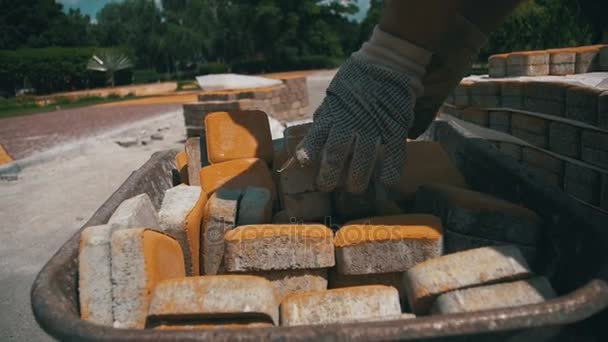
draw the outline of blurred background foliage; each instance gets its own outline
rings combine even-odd
[[[116,78],[116,84],[192,79],[197,75],[222,72],[257,73],[285,70],[335,68],[367,38],[380,16],[383,0],[371,0],[368,12],[360,21],[352,16],[359,11],[356,0],[162,0],[159,7],[154,0],[128,0],[108,3],[93,19],[74,9],[65,10],[54,0],[0,0],[0,95],[13,95],[18,89],[31,88],[38,94],[103,86],[105,77],[86,70],[86,63],[98,49],[117,49],[129,55],[134,64],[133,70],[122,71]],[[479,56],[482,62],[489,54],[508,51],[549,48],[601,43],[608,40],[608,0],[527,0],[490,39]]]

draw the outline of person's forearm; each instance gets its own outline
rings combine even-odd
[[[379,24],[382,30],[431,51],[440,51],[448,38],[450,44],[454,44],[452,35],[450,35],[451,29],[454,25],[458,25],[459,18],[465,18],[481,32],[487,35],[497,28],[505,19],[523,0],[502,0],[498,1],[476,0],[426,0],[422,1],[410,0],[388,0],[385,4]]]

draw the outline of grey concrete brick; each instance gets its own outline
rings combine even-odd
[[[209,199],[207,205],[203,229],[203,266],[204,274],[211,275],[223,273],[224,269],[223,264],[223,259],[225,251],[225,244],[224,237],[226,233],[236,227],[239,204],[242,194],[240,190],[220,188]]]
[[[506,108],[519,109],[524,109],[525,99],[525,95],[524,91],[526,82],[514,81],[505,81],[501,83],[501,102],[502,106]]]
[[[502,142],[499,145],[499,149],[504,153],[514,158],[515,160],[520,161],[522,158],[522,147],[519,145],[510,143]]]
[[[513,307],[530,304],[536,304],[554,298],[556,295],[548,280],[543,277],[538,277],[530,279],[500,284],[489,285],[454,291],[440,295],[433,305],[432,312],[438,314],[459,313]]]
[[[406,271],[404,281],[409,303],[415,314],[427,314],[436,297],[444,293],[464,288],[503,281],[521,279],[527,277],[532,273],[520,250],[513,246],[495,246],[475,249],[447,255],[421,263]]]
[[[502,241],[506,243],[514,243],[528,245],[534,245],[540,237],[542,226],[542,220],[537,214],[530,210],[484,193],[436,184],[420,186],[416,195],[415,212],[429,213],[440,218],[445,230],[449,230],[457,233]]]
[[[273,205],[272,196],[269,190],[265,188],[255,187],[247,187],[240,201],[238,208],[238,215],[236,224],[239,225],[262,224],[267,223],[271,223],[272,219],[272,207]]]
[[[299,221],[312,222],[325,219],[324,218],[332,215],[331,198],[331,194],[324,192],[311,192],[302,194],[284,195],[283,198],[284,208],[288,216],[295,218]]]
[[[187,138],[185,145],[185,150],[188,157],[188,163],[189,185],[193,186],[200,185],[200,172],[202,164],[201,159],[201,138]]]
[[[309,293],[288,297],[280,304],[281,325],[288,326],[340,323],[373,319],[378,317],[397,316],[401,315],[398,291],[392,287],[376,285],[336,289]]]
[[[335,262],[333,232],[324,225],[312,225],[285,224],[281,225],[258,225],[242,226],[229,231],[225,235],[225,252],[224,261],[227,272],[238,272],[307,269],[325,268],[334,266]]]
[[[600,49],[600,55],[599,59],[600,69],[602,71],[608,71],[608,46],[605,46]]]
[[[154,206],[148,195],[144,193],[129,199],[122,202],[109,219],[108,224],[119,226],[122,228],[158,228],[160,227],[158,215]]]
[[[198,224],[199,230],[193,229],[188,229],[188,216],[199,203],[201,196],[201,187],[195,186],[179,185],[166,191],[159,212],[159,222],[161,231],[174,237],[179,242],[184,253],[188,274],[198,274],[198,264],[199,256],[196,251],[199,244],[200,222]]]
[[[608,91],[604,91],[599,95],[598,100],[598,125],[599,127],[604,129],[608,129]]]
[[[507,133],[511,132],[510,131],[510,126],[511,116],[510,112],[506,111],[489,111],[489,128],[499,131]]]
[[[608,151],[604,150],[587,147],[583,147],[582,152],[582,160],[588,163],[596,165],[605,169],[608,169]]]
[[[321,269],[309,269],[287,270],[280,270],[253,272],[248,274],[262,277],[270,281],[273,287],[279,303],[289,296],[299,294],[311,292],[327,290],[328,286],[328,269],[323,268]]]
[[[279,321],[278,302],[272,285],[269,281],[261,277],[246,275],[221,275],[217,276],[204,276],[167,280],[159,283],[154,290],[150,303],[148,314],[149,318],[165,319],[169,318],[173,321],[182,318],[186,320],[195,317],[204,317],[208,319],[245,318],[255,315],[262,316],[278,325]]]
[[[450,254],[474,249],[476,248],[507,245],[508,243],[504,241],[496,240],[470,235],[462,234],[448,230],[446,230],[444,234],[445,238],[444,240],[445,254]],[[535,262],[538,254],[537,248],[534,246],[518,244],[511,244],[518,248],[528,263],[532,263]]]
[[[501,93],[500,95],[501,86],[499,82],[476,82],[470,87],[471,101],[471,106],[479,108],[489,108],[500,107]]]
[[[547,183],[557,187],[563,190],[563,177],[562,173],[558,174],[551,171],[547,169],[542,166],[535,165],[528,162],[522,162],[525,167],[532,173]]]
[[[544,152],[528,147],[523,147],[523,161],[528,163],[542,168],[556,174],[563,174],[563,161]]]
[[[339,273],[349,275],[388,273],[404,271],[423,261],[440,256],[443,252],[443,229],[440,219],[432,215],[413,214],[393,216],[377,217],[348,222],[336,233],[335,242],[336,264]]]
[[[512,127],[511,130],[511,134],[516,137],[521,139],[537,147],[542,148],[546,148],[548,145],[548,136],[545,134],[540,134],[521,129],[516,128]]]
[[[580,158],[580,151],[581,131],[578,127],[567,124],[556,122],[551,122],[549,125],[549,149],[552,151],[562,155],[574,158]]]
[[[492,78],[499,78],[506,77],[507,73],[506,72],[506,66],[507,54],[499,54],[497,55],[493,55],[488,58],[488,62],[489,76]]]
[[[113,325],[112,300],[111,263],[110,244],[112,228],[110,225],[97,226],[89,227],[83,230],[80,237],[79,253],[78,257],[79,267],[78,282],[80,311],[80,315],[82,319],[96,324],[109,326]]]
[[[512,113],[511,118],[511,125],[513,129],[523,130],[531,132],[536,134],[543,135],[547,133],[548,129],[548,123],[546,119],[538,117],[531,115],[520,113]]]
[[[524,76],[540,76],[549,75],[550,68],[548,63],[546,64],[542,64],[520,65],[511,65],[507,64],[507,76],[511,77]]]
[[[572,87],[567,90],[566,105],[566,117],[575,120],[587,123],[591,125],[596,125],[598,121],[598,108],[599,110],[598,100],[601,90],[595,88],[585,87]]]
[[[578,50],[576,54],[576,73],[579,74],[597,71],[599,68],[599,48],[588,48],[586,49]]]
[[[488,125],[488,111],[482,109],[472,108],[466,108],[462,110],[462,119],[469,122],[485,127],[489,126]]]
[[[157,231],[135,228],[134,229],[120,230],[113,232],[111,239],[111,268],[112,290],[112,303],[114,319],[113,327],[118,328],[144,328],[151,294],[157,283],[165,279],[180,278],[186,275],[183,255],[179,243],[174,239]]]
[[[600,176],[598,172],[580,165],[570,163],[566,163],[564,181],[564,190],[569,194],[588,203],[596,205],[599,203],[600,191]]]

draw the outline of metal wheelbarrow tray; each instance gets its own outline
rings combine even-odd
[[[548,276],[560,297],[543,303],[509,308],[457,314],[427,316],[409,320],[293,327],[255,328],[242,330],[228,329],[199,331],[193,330],[166,331],[162,330],[129,330],[100,326],[80,320],[78,300],[78,252],[80,231],[67,241],[42,269],[33,285],[31,293],[32,307],[37,321],[47,333],[60,340],[118,341],[183,340],[404,340],[494,340],[561,327],[560,336],[569,336],[568,340],[577,340],[579,336],[599,341],[607,340],[608,306],[608,216],[603,212],[585,206],[553,187],[484,140],[474,137],[456,123],[448,121],[435,121],[423,139],[439,141],[475,190],[486,192],[523,205],[537,212],[547,222],[539,249],[541,257],[533,267],[537,273]],[[104,224],[122,201],[145,191],[159,208],[165,190],[173,185],[172,179],[175,151],[156,152],[141,168],[134,172],[98,210],[83,227]]]

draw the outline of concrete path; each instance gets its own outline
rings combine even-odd
[[[156,151],[172,148],[183,148],[185,132],[181,110],[175,111],[176,107],[167,107],[153,115],[140,115],[138,121],[134,120],[126,126],[106,125],[105,116],[131,115],[134,106],[116,106],[116,111],[109,111],[94,129],[83,127],[88,133],[82,134],[77,130],[67,128],[61,132],[70,132],[67,137],[52,138],[55,153],[46,152],[48,161],[27,166],[18,176],[17,180],[0,182],[0,269],[0,311],[2,315],[0,322],[0,341],[42,341],[51,340],[38,326],[31,312],[29,294],[32,282],[40,269],[64,242],[77,231],[80,227],[128,176],[134,170],[138,168]],[[329,71],[311,75],[308,82],[311,102],[311,114],[321,102],[326,88],[335,72]],[[114,141],[129,137],[148,136],[160,130],[165,139],[159,141],[153,140],[149,145],[124,148],[117,145]],[[71,121],[54,112],[52,117],[63,121],[64,125],[69,125]],[[35,149],[25,148],[24,156],[35,154]],[[35,115],[36,119],[53,121],[41,115]],[[80,113],[86,115],[86,108],[80,108]],[[74,137],[88,139],[74,141]],[[2,131],[7,131],[1,121]]]

